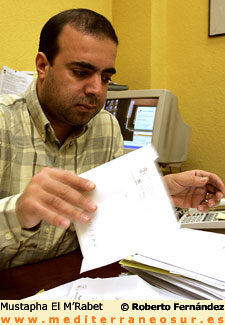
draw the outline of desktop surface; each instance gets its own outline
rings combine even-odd
[[[81,251],[78,249],[70,253],[44,261],[38,263],[34,263],[21,266],[6,270],[0,272],[0,300],[18,299],[22,299],[33,295],[43,289],[48,290],[63,284],[70,282],[79,278],[87,277],[96,278],[96,277],[105,278],[116,276],[125,271],[119,263],[114,263],[97,269],[80,274],[80,268],[82,260],[82,256]]]

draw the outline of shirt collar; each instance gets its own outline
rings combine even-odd
[[[43,140],[44,141],[46,141],[46,135],[47,125],[51,126],[50,125],[50,123],[46,117],[41,107],[39,100],[38,101],[36,86],[37,88],[37,79],[35,79],[30,85],[27,90],[25,94],[25,96],[27,104],[28,109],[32,119],[39,133]]]

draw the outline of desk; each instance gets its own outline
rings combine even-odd
[[[83,277],[90,277],[92,278],[99,277],[103,278],[116,276],[125,271],[124,270],[119,263],[116,263],[87,272],[80,274],[80,268],[82,259],[82,255],[79,249],[65,255],[37,263],[29,264],[6,270],[0,272],[0,299],[2,300],[26,298],[35,294],[42,289],[47,290]]]

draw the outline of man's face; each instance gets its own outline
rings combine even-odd
[[[104,104],[106,97],[108,83],[115,71],[115,62],[117,49],[117,45],[111,40],[106,38],[102,39],[90,35],[86,35],[78,31],[69,25],[65,25],[58,39],[59,51],[53,62],[52,67],[46,58],[46,63],[41,62],[45,56],[42,52],[37,55],[37,69],[39,73],[38,88],[38,96],[42,107],[46,115],[52,124],[58,127],[65,127],[69,125],[80,126],[84,125],[100,111]]]

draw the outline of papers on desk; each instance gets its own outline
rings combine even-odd
[[[89,195],[98,203],[98,209],[89,225],[75,224],[76,229],[82,252],[84,258],[81,271],[85,271],[102,266],[133,255],[132,260],[139,263],[161,269],[170,273],[164,274],[150,270],[145,271],[141,268],[134,268],[133,265],[128,266],[132,271],[156,286],[184,296],[188,294],[196,299],[210,299],[214,297],[224,300],[225,280],[225,235],[188,229],[183,229],[179,227],[163,183],[154,163],[156,155],[151,146],[146,146],[81,175],[91,180],[97,185],[95,192]],[[178,274],[182,276],[178,278],[172,274]],[[176,292],[174,287],[179,288]]]
[[[0,95],[3,94],[17,94],[22,93],[26,90],[33,79],[33,75],[29,75],[29,74],[14,70],[5,66],[3,66],[1,71],[0,78]]]
[[[159,300],[166,299],[170,300],[179,299],[183,299],[182,296],[171,293],[166,290],[159,288],[157,288],[149,284],[136,275],[131,275],[111,278],[99,278],[95,279],[85,278],[75,281],[74,282],[69,294],[69,299],[78,300],[99,300],[97,299],[106,300],[132,300],[136,299],[153,300]]]
[[[221,234],[210,233],[201,231],[186,229],[181,229],[176,237],[177,243],[172,241],[168,244],[167,249],[158,249],[150,254],[146,255],[147,250],[145,248],[141,254],[136,254],[128,259],[121,261],[125,268],[131,272],[137,274],[150,283],[159,287],[167,290],[176,294],[189,294],[191,299],[225,299],[225,277],[224,273],[225,269],[225,236]]]
[[[154,287],[146,282],[136,275],[123,275],[123,276],[112,278],[103,278],[105,279],[98,278],[94,279],[88,278],[82,278],[58,287],[27,298],[26,300],[74,300],[133,300],[137,299],[156,300],[172,300],[183,299],[182,296],[171,293],[166,290]]]

